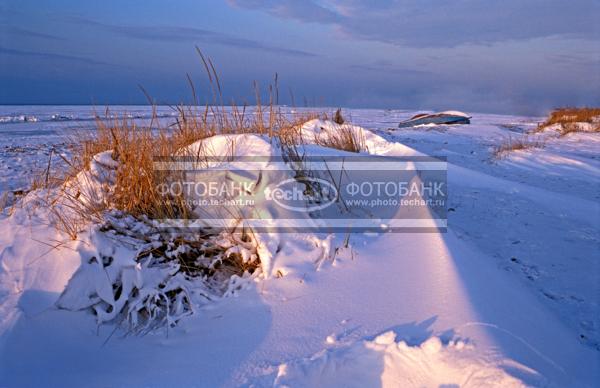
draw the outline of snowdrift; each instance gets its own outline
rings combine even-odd
[[[441,338],[433,336],[418,346],[411,346],[403,341],[396,341],[396,334],[391,331],[380,335],[371,341],[362,341],[324,351],[309,358],[279,365],[274,386],[294,387],[325,386],[366,387],[372,386],[395,387],[429,387],[456,386],[468,388],[491,387],[526,387],[523,382],[511,376],[502,369],[502,365],[484,359],[477,353],[474,347],[459,340],[443,344]],[[523,367],[514,364],[510,367]]]

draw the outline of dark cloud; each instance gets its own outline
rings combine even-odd
[[[380,74],[391,74],[409,76],[415,76],[422,77],[424,76],[431,77],[435,74],[429,71],[412,69],[399,66],[387,61],[378,61],[368,64],[353,64],[346,66],[350,69],[356,71],[363,71],[375,73]]]
[[[183,67],[187,67],[186,50],[193,59],[194,43],[213,51],[213,59],[225,67],[220,69],[226,98],[243,96],[252,101],[252,91],[247,91],[249,79],[257,79],[262,84],[269,82],[272,73],[278,72],[283,82],[293,90],[299,101],[305,96],[312,100],[340,106],[445,109],[514,113],[533,113],[559,105],[593,105],[600,101],[600,25],[594,20],[600,12],[600,0],[289,0],[226,0],[237,9],[221,4],[207,13],[223,19],[218,27],[208,27],[201,18],[190,20],[187,28],[180,21],[216,5],[211,2],[198,2],[166,12],[163,7],[149,5],[141,15],[110,0],[101,19],[95,20],[66,15],[101,15],[95,7],[83,2],[80,7],[67,7],[59,1],[42,8],[10,10],[10,19],[0,16],[0,82],[5,102],[89,101],[89,95],[114,103],[146,100],[128,99],[130,86],[134,95],[140,82],[162,101],[177,102],[187,97],[179,90]],[[113,71],[107,71],[105,60],[134,64],[134,70],[124,65]],[[144,42],[152,42],[153,51],[131,49]],[[161,58],[156,52],[178,52],[175,57]],[[257,22],[265,37],[255,38]],[[314,61],[311,51],[322,54]],[[175,66],[164,66],[168,58]],[[286,36],[290,43],[279,43]],[[279,32],[278,41],[270,41]],[[340,43],[340,36],[349,38]]]
[[[1,33],[5,34],[8,36],[14,36],[30,38],[39,38],[59,41],[65,40],[65,38],[49,34],[39,32],[26,29],[19,27],[8,25],[0,25],[0,29]]]
[[[264,10],[276,16],[298,20],[306,22],[328,23],[332,23],[341,21],[341,16],[335,12],[322,6],[311,0],[300,1],[294,0],[228,0],[229,4],[245,8],[257,10]]]
[[[596,54],[595,56],[572,55],[568,54],[556,53],[547,56],[548,61],[555,63],[560,64],[567,67],[572,67],[574,66],[586,69],[596,69],[596,78],[600,78],[600,71],[597,70],[600,69],[600,54]]]
[[[282,55],[287,55],[301,57],[316,57],[316,54],[294,49],[274,46],[248,39],[237,37],[223,33],[192,27],[168,26],[131,26],[107,24],[78,17],[67,17],[67,21],[93,26],[125,37],[144,40],[173,42],[208,43],[216,44],[244,49],[252,49]]]
[[[115,66],[115,65],[105,62],[95,60],[83,57],[61,54],[42,52],[27,51],[23,50],[0,47],[0,54],[17,56],[24,57],[33,57],[45,59],[53,59],[80,63],[90,65]]]
[[[596,0],[513,0],[497,1],[463,0],[326,0],[318,2],[314,0],[295,1],[289,0],[280,2],[272,0],[229,0],[230,4],[247,9],[262,10],[272,15],[306,22],[310,21],[334,25],[341,32],[351,37],[413,47],[452,47],[464,44],[487,44],[510,40],[520,40],[560,35],[593,39],[600,39],[597,17],[600,13],[600,2]]]

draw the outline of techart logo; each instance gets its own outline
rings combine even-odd
[[[265,192],[265,199],[274,201],[279,206],[290,211],[301,212],[310,212],[320,210],[332,205],[338,199],[338,190],[332,183],[324,179],[307,177],[295,178],[285,180],[279,183],[273,188],[266,187]]]

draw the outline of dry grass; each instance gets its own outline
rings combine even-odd
[[[193,214],[183,193],[178,197],[165,197],[159,187],[184,179],[183,173],[175,171],[159,171],[155,169],[155,160],[168,161],[178,159],[182,156],[191,157],[198,162],[203,157],[200,147],[196,147],[196,155],[187,155],[183,153],[187,146],[212,136],[222,134],[257,134],[269,137],[288,159],[301,164],[303,157],[299,151],[299,146],[304,143],[301,134],[301,125],[312,119],[324,118],[323,114],[313,113],[286,115],[278,106],[278,76],[268,88],[269,94],[268,105],[261,105],[261,90],[255,82],[256,106],[251,113],[245,105],[224,107],[221,83],[211,60],[198,51],[208,79],[208,93],[212,98],[211,102],[204,105],[199,104],[194,82],[187,76],[194,101],[191,105],[181,105],[172,107],[176,115],[174,123],[166,125],[164,120],[160,120],[154,104],[150,124],[142,126],[131,119],[115,117],[108,109],[96,121],[96,130],[92,132],[81,132],[72,138],[72,157],[68,160],[59,154],[50,155],[47,167],[35,181],[34,188],[47,193],[46,203],[52,214],[55,225],[74,239],[90,221],[104,223],[107,210],[117,210],[136,217],[147,217],[151,219],[187,219]],[[322,146],[355,153],[366,151],[364,134],[347,124],[337,125],[329,129],[327,136],[314,138],[315,143]],[[112,182],[101,186],[102,195],[97,195],[98,185],[91,173],[95,155],[110,150],[112,159],[118,163]],[[50,167],[60,157],[69,168],[61,174],[51,175]],[[336,121],[344,122],[339,109],[334,116]],[[149,102],[153,102],[146,92]]]
[[[231,118],[212,115],[210,121],[197,120],[197,116],[180,114],[176,128],[153,129],[139,126],[128,120],[116,120],[106,123],[99,120],[96,134],[81,143],[80,151],[70,162],[73,171],[67,176],[74,177],[78,172],[89,170],[92,158],[100,152],[112,150],[112,159],[119,162],[114,186],[107,201],[99,205],[84,198],[87,194],[85,187],[77,187],[75,191],[63,189],[61,205],[70,204],[77,215],[81,216],[81,221],[91,219],[102,220],[102,212],[108,209],[117,209],[135,216],[145,215],[151,218],[188,218],[190,211],[183,196],[166,198],[158,189],[163,183],[168,183],[183,179],[179,172],[173,171],[166,172],[155,170],[154,165],[156,158],[177,158],[181,156],[188,156],[199,162],[203,155],[186,155],[182,151],[185,147],[205,138],[218,134],[272,133],[287,139],[298,124],[277,119],[267,126],[258,121],[235,121]],[[71,217],[66,219],[61,208],[56,217],[59,225],[72,236],[76,235],[76,230],[86,222],[78,222]],[[84,181],[78,183],[83,186],[93,186]],[[221,120],[221,124],[215,125],[215,120]],[[305,117],[297,119],[304,123]],[[243,124],[234,127],[235,122]],[[95,206],[87,205],[92,202]]]
[[[10,202],[9,196],[9,192],[7,190],[6,192],[2,192],[0,195],[0,213],[9,206]]]
[[[585,131],[579,123],[586,123],[591,124],[591,130],[594,132],[600,132],[600,108],[593,108],[587,107],[581,108],[567,107],[553,110],[546,121],[538,125],[538,132],[552,125],[558,124],[562,136],[574,132],[580,132]]]
[[[51,153],[46,167],[33,181],[32,190],[40,189],[47,194],[45,202],[51,212],[54,224],[74,240],[89,221],[104,222],[104,213],[108,210],[119,210],[137,217],[142,216],[158,219],[188,218],[191,212],[184,197],[166,197],[157,189],[163,184],[183,179],[179,172],[159,172],[154,167],[155,158],[176,158],[186,156],[200,162],[201,154],[185,155],[181,152],[188,145],[217,134],[239,134],[250,133],[268,136],[281,146],[283,154],[293,161],[300,162],[302,158],[297,148],[304,143],[301,134],[302,123],[322,116],[313,112],[291,117],[284,115],[271,101],[268,107],[257,106],[252,114],[248,114],[246,107],[231,106],[227,112],[224,107],[209,105],[201,106],[195,105],[174,107],[177,114],[175,124],[162,128],[154,106],[150,125],[144,127],[129,118],[115,118],[108,109],[104,113],[104,119],[97,118],[95,132],[81,132],[72,137],[72,157],[68,160],[58,153]],[[108,195],[99,202],[89,172],[94,156],[105,151],[111,151],[111,158],[118,162],[113,187],[106,186],[101,190]],[[325,137],[318,137],[314,140],[319,145],[351,152],[366,151],[364,136],[347,125],[338,125]],[[50,169],[59,158],[68,166],[68,170],[52,175]],[[58,195],[54,194],[48,188],[60,188]],[[213,83],[217,76],[212,76]],[[191,83],[194,95],[195,89]]]
[[[162,183],[169,183],[182,179],[178,172],[160,172],[154,169],[155,159],[185,156],[199,158],[203,157],[198,150],[198,155],[185,155],[181,152],[185,147],[205,138],[219,134],[261,134],[272,138],[286,151],[292,152],[300,142],[299,129],[303,123],[319,116],[315,114],[298,115],[291,117],[283,114],[277,105],[278,81],[276,74],[273,85],[269,85],[269,106],[261,106],[259,87],[255,84],[257,98],[255,111],[248,113],[245,105],[224,107],[220,81],[211,60],[198,51],[206,71],[212,103],[204,105],[199,104],[194,83],[188,78],[194,101],[193,105],[183,105],[172,107],[176,113],[175,124],[162,127],[154,106],[150,125],[142,127],[129,118],[114,118],[107,109],[103,119],[97,119],[94,133],[79,133],[73,140],[73,158],[65,161],[69,167],[67,172],[54,176],[50,176],[51,155],[47,169],[34,181],[34,189],[61,188],[60,195],[48,198],[47,203],[53,214],[56,225],[74,239],[85,224],[90,220],[102,222],[105,210],[116,209],[135,216],[146,216],[152,218],[187,218],[191,213],[183,196],[165,198],[158,189]],[[94,194],[87,191],[92,182],[87,182],[89,176],[81,173],[90,170],[92,160],[98,153],[111,150],[112,160],[118,161],[113,187],[102,188],[108,195],[102,201],[92,200]],[[349,133],[344,132],[340,139],[331,142],[331,146],[342,149],[358,149],[358,141]]]
[[[523,150],[535,148],[544,148],[544,141],[537,139],[523,138],[515,139],[509,138],[507,141],[495,147],[492,152],[493,159],[500,159],[504,157],[509,153],[513,151]]]
[[[337,124],[344,124],[345,120],[342,115],[341,108],[338,108],[335,113],[332,121],[336,123]]]
[[[335,130],[328,130],[324,136],[315,135],[315,143],[321,146],[340,150],[348,152],[358,153],[367,151],[366,143],[364,135],[361,131],[355,131],[353,127],[349,125],[336,125]]]

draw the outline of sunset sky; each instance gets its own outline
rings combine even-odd
[[[253,102],[252,80],[266,86],[278,72],[281,86],[281,102],[290,104],[290,89],[299,104],[336,106],[422,109],[458,109],[468,111],[500,113],[540,114],[553,107],[564,105],[598,105],[600,101],[600,53],[599,0],[516,0],[494,1],[455,0],[385,0],[381,1],[295,0],[161,1],[157,0],[84,2],[72,0],[37,1],[27,0],[0,0],[0,104],[134,104],[147,102],[137,85],[142,85],[158,102],[173,103],[189,100],[190,94],[186,79],[186,72],[197,80],[202,98],[206,98],[203,69],[194,47],[198,46],[212,58],[220,74],[226,99]]]

